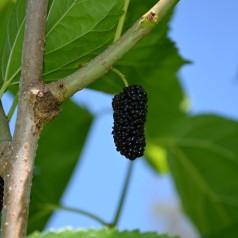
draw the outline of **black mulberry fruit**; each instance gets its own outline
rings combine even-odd
[[[146,121],[147,105],[147,95],[145,91],[142,86],[136,85],[132,85],[124,88],[122,92],[114,96],[112,103],[113,111],[114,124],[112,133],[117,150],[128,159],[133,160],[139,157],[143,156],[144,152],[145,144],[146,146],[145,139],[144,126]]]
[[[0,213],[2,211],[3,205],[4,190],[4,181],[2,177],[0,175]]]

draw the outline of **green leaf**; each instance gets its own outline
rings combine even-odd
[[[167,151],[163,148],[154,143],[150,142],[151,143],[147,143],[145,156],[146,156],[147,161],[152,167],[153,168],[161,174],[170,172],[169,171],[169,167],[167,161]]]
[[[223,230],[217,233],[203,236],[202,238],[233,238],[238,237],[238,231],[237,226],[238,224],[236,224],[230,227],[226,228]]]
[[[58,79],[73,72],[93,58],[101,52],[112,42],[114,35],[116,26],[119,18],[122,13],[122,7],[125,0],[99,0],[72,0],[64,1],[57,0],[50,1],[46,29],[46,42],[44,54],[44,66],[43,79],[52,81]],[[11,14],[7,28],[9,33],[5,41],[5,47],[2,61],[3,75],[5,82],[19,81],[21,66],[21,60],[24,30],[25,16],[26,0],[19,0]]]
[[[162,235],[160,235],[154,232],[141,233],[137,230],[131,231],[124,231],[120,232],[116,230],[112,229],[108,230],[109,229],[95,230],[91,230],[93,229],[87,230],[77,230],[79,231],[66,229],[58,232],[54,231],[47,232],[45,233],[41,233],[37,232],[27,237],[30,238],[76,238],[80,237],[85,238],[93,238],[91,237],[98,238],[175,238],[174,236]]]
[[[228,227],[238,223],[238,148],[237,144],[238,140],[238,123],[234,121],[216,116],[210,115],[199,115],[201,116],[190,117],[179,124],[173,137],[161,138],[161,141],[168,150],[169,155],[169,165],[177,187],[185,211],[196,225],[202,234],[209,234],[218,232]]]
[[[1,62],[2,74],[3,81],[8,82],[6,81],[11,81],[18,76],[18,80],[19,80],[19,76],[21,59],[22,49],[22,45],[24,34],[25,13],[26,11],[26,1],[24,0],[18,0],[9,17],[6,25],[7,31],[6,37],[4,41],[4,49]]]
[[[44,78],[50,79],[54,79],[54,72],[64,69],[71,69],[75,70],[93,58],[105,49],[113,40],[115,28],[122,11],[121,11],[124,0],[117,0],[113,1],[109,0],[77,0],[79,1],[72,0],[68,1],[53,1],[53,2],[50,8],[47,22],[45,54],[44,61],[45,65],[44,70]]]
[[[3,1],[1,2],[0,3],[0,20],[1,18],[0,25],[0,35],[1,41],[6,38],[7,30],[6,32],[6,27],[8,15],[9,15],[13,5],[15,4],[11,1]],[[2,72],[2,68],[0,67],[0,87],[3,81]],[[4,44],[1,43],[0,46],[0,56],[2,56],[4,47]],[[0,57],[0,66],[1,66],[2,57]]]
[[[81,108],[71,101],[68,101],[62,105],[63,111],[60,115],[58,115],[54,121],[46,126],[42,133],[39,144],[39,148],[37,152],[33,182],[31,203],[30,206],[29,225],[28,230],[30,232],[43,229],[52,211],[50,210],[46,210],[46,205],[50,203],[59,204],[59,201],[66,187],[74,169],[78,161],[84,145],[92,121],[92,117],[86,110]]]

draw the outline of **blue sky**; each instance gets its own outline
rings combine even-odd
[[[183,85],[190,100],[192,113],[218,113],[234,119],[238,119],[237,103],[238,99],[238,31],[236,26],[238,21],[238,1],[234,0],[223,1],[207,0],[192,1],[188,0],[181,0],[177,7],[171,26],[170,36],[176,43],[183,57],[192,61],[193,64],[183,67],[179,74]],[[111,134],[112,116],[110,112],[112,98],[101,93],[95,93],[87,90],[83,90],[72,98],[82,105],[89,106],[91,111],[96,114],[105,109],[109,111],[97,117],[92,127],[82,156],[82,160],[76,170],[68,188],[62,200],[63,204],[72,207],[81,208],[93,212],[110,221],[114,214],[121,190],[128,161],[120,156],[115,150]],[[153,210],[157,204],[168,204],[172,207],[177,204],[177,200],[172,181],[168,176],[163,177],[152,172],[142,159],[138,159],[135,163],[135,169],[125,206],[119,226],[120,229],[134,229],[138,228],[144,231],[151,230],[157,230],[164,233],[167,226],[162,218],[154,215]],[[47,229],[71,225],[75,228],[84,227],[99,227],[101,226],[92,220],[79,215],[60,211],[53,217],[48,225]],[[193,238],[184,234],[183,238]],[[8,100],[7,107],[9,103],[9,97],[5,96]]]
[[[234,0],[226,1],[208,1],[204,0],[196,1],[183,0],[178,4],[174,18],[171,24],[170,36],[176,43],[183,57],[193,61],[193,64],[183,67],[179,73],[182,83],[190,101],[192,113],[218,113],[234,119],[238,119],[237,103],[238,97],[238,31],[235,26],[238,21],[238,2]],[[62,201],[66,205],[85,209],[104,217],[108,221],[112,219],[120,193],[128,161],[123,159],[115,150],[111,135],[112,116],[109,112],[98,117],[94,124],[87,142],[80,165],[76,170],[73,178]],[[136,164],[129,193],[119,226],[120,229],[133,229],[166,231],[166,225],[162,218],[154,218],[153,209],[156,204],[178,204],[172,181],[169,177],[162,177],[152,172],[145,164],[143,160],[139,159]],[[74,99],[84,105],[89,105],[92,112],[96,113],[111,107],[111,97],[98,93],[84,91],[75,96]],[[96,223],[88,218],[59,211],[49,224],[48,228],[69,225],[75,227],[101,227]],[[191,233],[188,237],[192,238]]]

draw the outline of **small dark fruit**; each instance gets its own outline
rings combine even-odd
[[[146,143],[144,129],[146,120],[147,106],[147,95],[145,91],[142,86],[138,85],[133,85],[124,88],[122,92],[114,96],[112,101],[114,124],[112,133],[113,135],[115,144],[118,151],[127,158],[134,161],[137,157],[143,156]]]

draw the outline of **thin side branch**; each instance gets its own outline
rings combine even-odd
[[[114,40],[115,43],[120,37],[122,33],[123,27],[125,22],[127,11],[129,6],[130,0],[125,0],[125,2],[123,8],[124,13],[123,14],[120,18],[118,24],[115,35]]]
[[[80,209],[64,206],[60,205],[50,204],[44,204],[44,207],[43,205],[42,210],[46,210],[50,212],[55,210],[58,209],[70,212],[73,212],[82,215],[86,216],[96,221],[102,225],[104,226],[108,226],[108,223],[101,218],[96,215],[93,214],[87,211]]]
[[[7,142],[11,141],[11,136],[10,129],[8,124],[6,115],[3,108],[1,101],[0,102],[0,126],[1,124],[0,129],[0,145],[3,142]]]
[[[3,176],[5,170],[7,165],[7,161],[8,149],[12,138],[11,135],[9,126],[7,120],[1,101],[0,102],[0,176]]]
[[[44,95],[38,90],[34,90],[33,86],[40,85],[41,79],[43,60],[43,52],[45,25],[48,1],[46,0],[28,0],[27,14],[23,52],[21,81],[20,83],[19,104],[17,118],[14,134],[11,146],[11,153],[9,157],[9,165],[5,172],[4,177],[5,184],[4,191],[4,202],[2,214],[2,233],[1,237],[8,238],[22,238],[26,236],[28,212],[34,162],[39,137],[41,130],[41,128],[37,122],[35,114],[36,114],[34,107],[37,102],[37,99]]]
[[[125,202],[125,200],[128,190],[132,175],[134,166],[134,162],[133,161],[129,161],[128,169],[127,171],[125,180],[121,195],[120,199],[115,215],[114,219],[111,225],[111,227],[116,227],[121,216],[122,210],[123,210],[123,206]]]
[[[75,93],[105,74],[111,69],[113,64],[119,60],[123,55],[136,45],[136,43],[147,35],[154,28],[157,23],[161,21],[164,16],[179,0],[160,0],[154,7],[145,14],[118,40],[106,50],[82,68],[74,73],[56,82],[48,84],[52,92],[57,99],[61,102],[70,97]]]
[[[18,92],[15,96],[14,100],[8,113],[7,118],[7,120],[9,123],[13,115],[18,104],[19,99]]]

